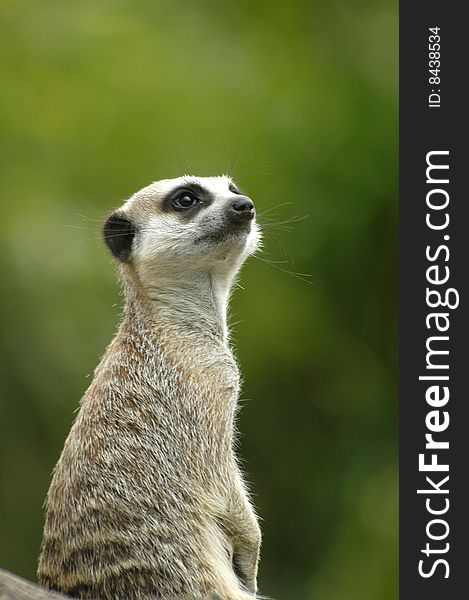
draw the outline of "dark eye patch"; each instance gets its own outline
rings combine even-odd
[[[189,183],[173,190],[164,198],[162,208],[164,212],[175,212],[185,219],[193,217],[201,208],[209,206],[213,200],[212,195],[204,188],[200,185],[195,183]]]

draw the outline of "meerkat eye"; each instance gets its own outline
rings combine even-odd
[[[182,211],[187,210],[193,207],[201,201],[191,192],[185,191],[180,193],[177,197],[172,200],[172,205],[174,209],[178,211]]]
[[[230,191],[235,194],[239,194],[241,193],[240,191],[234,183],[230,183],[228,187],[229,187],[229,191]]]

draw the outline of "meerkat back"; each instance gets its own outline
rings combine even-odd
[[[226,313],[230,291],[243,261],[258,248],[260,237],[252,201],[241,193],[229,177],[185,177],[157,182],[137,192],[108,218],[104,226],[104,240],[117,261],[125,295],[124,317],[115,337],[107,349],[80,404],[80,408],[54,472],[46,503],[46,518],[38,574],[40,584],[77,598],[100,600],[247,600],[256,597],[260,530],[233,451],[234,418],[239,390],[239,370],[228,343]]]

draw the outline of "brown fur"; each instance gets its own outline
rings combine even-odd
[[[95,372],[94,380],[86,393],[54,473],[47,500],[47,513],[38,575],[41,585],[76,597],[104,600],[199,600],[216,596],[223,600],[246,600],[255,596],[260,531],[237,464],[233,448],[234,422],[239,386],[239,372],[226,338],[224,315],[218,313],[213,295],[213,271],[200,275],[191,271],[185,280],[181,273],[172,279],[163,267],[164,279],[158,284],[164,293],[155,293],[152,265],[145,264],[145,250],[141,250],[128,263],[120,265],[126,299],[123,322]],[[141,225],[148,215],[149,187],[144,194],[128,203],[128,213]],[[227,282],[228,287],[241,262],[233,259]],[[210,188],[212,178],[199,180]],[[178,302],[191,303],[181,311]],[[161,193],[157,187],[153,193],[159,201]],[[218,186],[217,202],[224,201]]]

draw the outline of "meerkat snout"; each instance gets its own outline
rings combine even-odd
[[[233,220],[237,222],[244,222],[253,220],[255,216],[255,210],[254,205],[251,199],[247,197],[242,197],[232,202],[230,209],[230,215]]]

